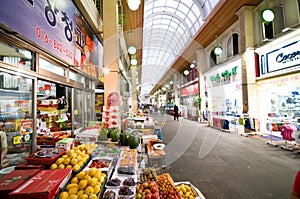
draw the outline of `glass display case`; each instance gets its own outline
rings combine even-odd
[[[33,131],[32,126],[33,122],[32,105],[32,91],[33,79],[28,78],[17,75],[11,74],[4,72],[0,72],[0,131],[4,131],[7,135],[8,151],[29,151],[31,146],[32,136]]]

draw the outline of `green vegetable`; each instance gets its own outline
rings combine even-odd
[[[111,138],[113,142],[118,142],[120,137],[120,135],[121,133],[119,129],[114,128],[114,130],[113,128],[110,132],[110,138]]]
[[[140,140],[138,136],[133,134],[131,134],[128,139],[129,148],[132,149],[133,149],[137,148],[140,142]]]
[[[99,136],[100,141],[106,141],[108,137],[107,137],[109,130],[108,128],[103,128],[100,133],[100,138]]]
[[[124,131],[122,131],[120,137],[120,142],[121,146],[128,146],[128,133],[127,133]]]

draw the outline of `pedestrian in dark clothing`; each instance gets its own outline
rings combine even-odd
[[[177,105],[175,103],[174,108],[174,120],[176,120],[176,118],[178,122],[178,109],[179,110]]]

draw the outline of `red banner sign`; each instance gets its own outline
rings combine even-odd
[[[180,90],[180,93],[181,97],[196,95],[198,94],[198,83],[196,83],[185,87]]]

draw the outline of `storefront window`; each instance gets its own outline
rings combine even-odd
[[[45,130],[50,130],[50,132],[67,131],[71,131],[71,106],[70,108],[71,100],[71,96],[68,91],[69,88],[59,84],[42,80],[38,80],[37,87],[37,118],[38,122],[37,127],[37,133],[43,135]],[[38,145],[43,144],[38,142]]]
[[[82,83],[84,83],[84,79],[83,76],[78,74],[71,71],[69,73],[69,78],[75,81]]]
[[[83,123],[83,113],[84,115],[83,106],[83,94],[82,90],[76,89],[74,89],[74,116],[75,130],[81,128]]]
[[[51,72],[61,76],[65,76],[65,69],[61,67],[55,65],[41,58],[39,60],[39,64],[40,68]]]
[[[5,63],[19,67],[30,70],[32,70],[34,65],[33,58],[33,53],[30,51],[23,49],[18,48],[14,46],[6,44],[2,42],[0,42],[0,61],[4,62]]]
[[[32,110],[32,91],[33,79],[28,78],[6,73],[4,72],[0,72],[0,130],[6,133],[7,137],[8,153],[13,152],[28,152],[31,150],[32,138],[33,129],[32,128],[33,121]],[[22,161],[22,158],[19,159]],[[18,162],[18,160],[14,161]]]

